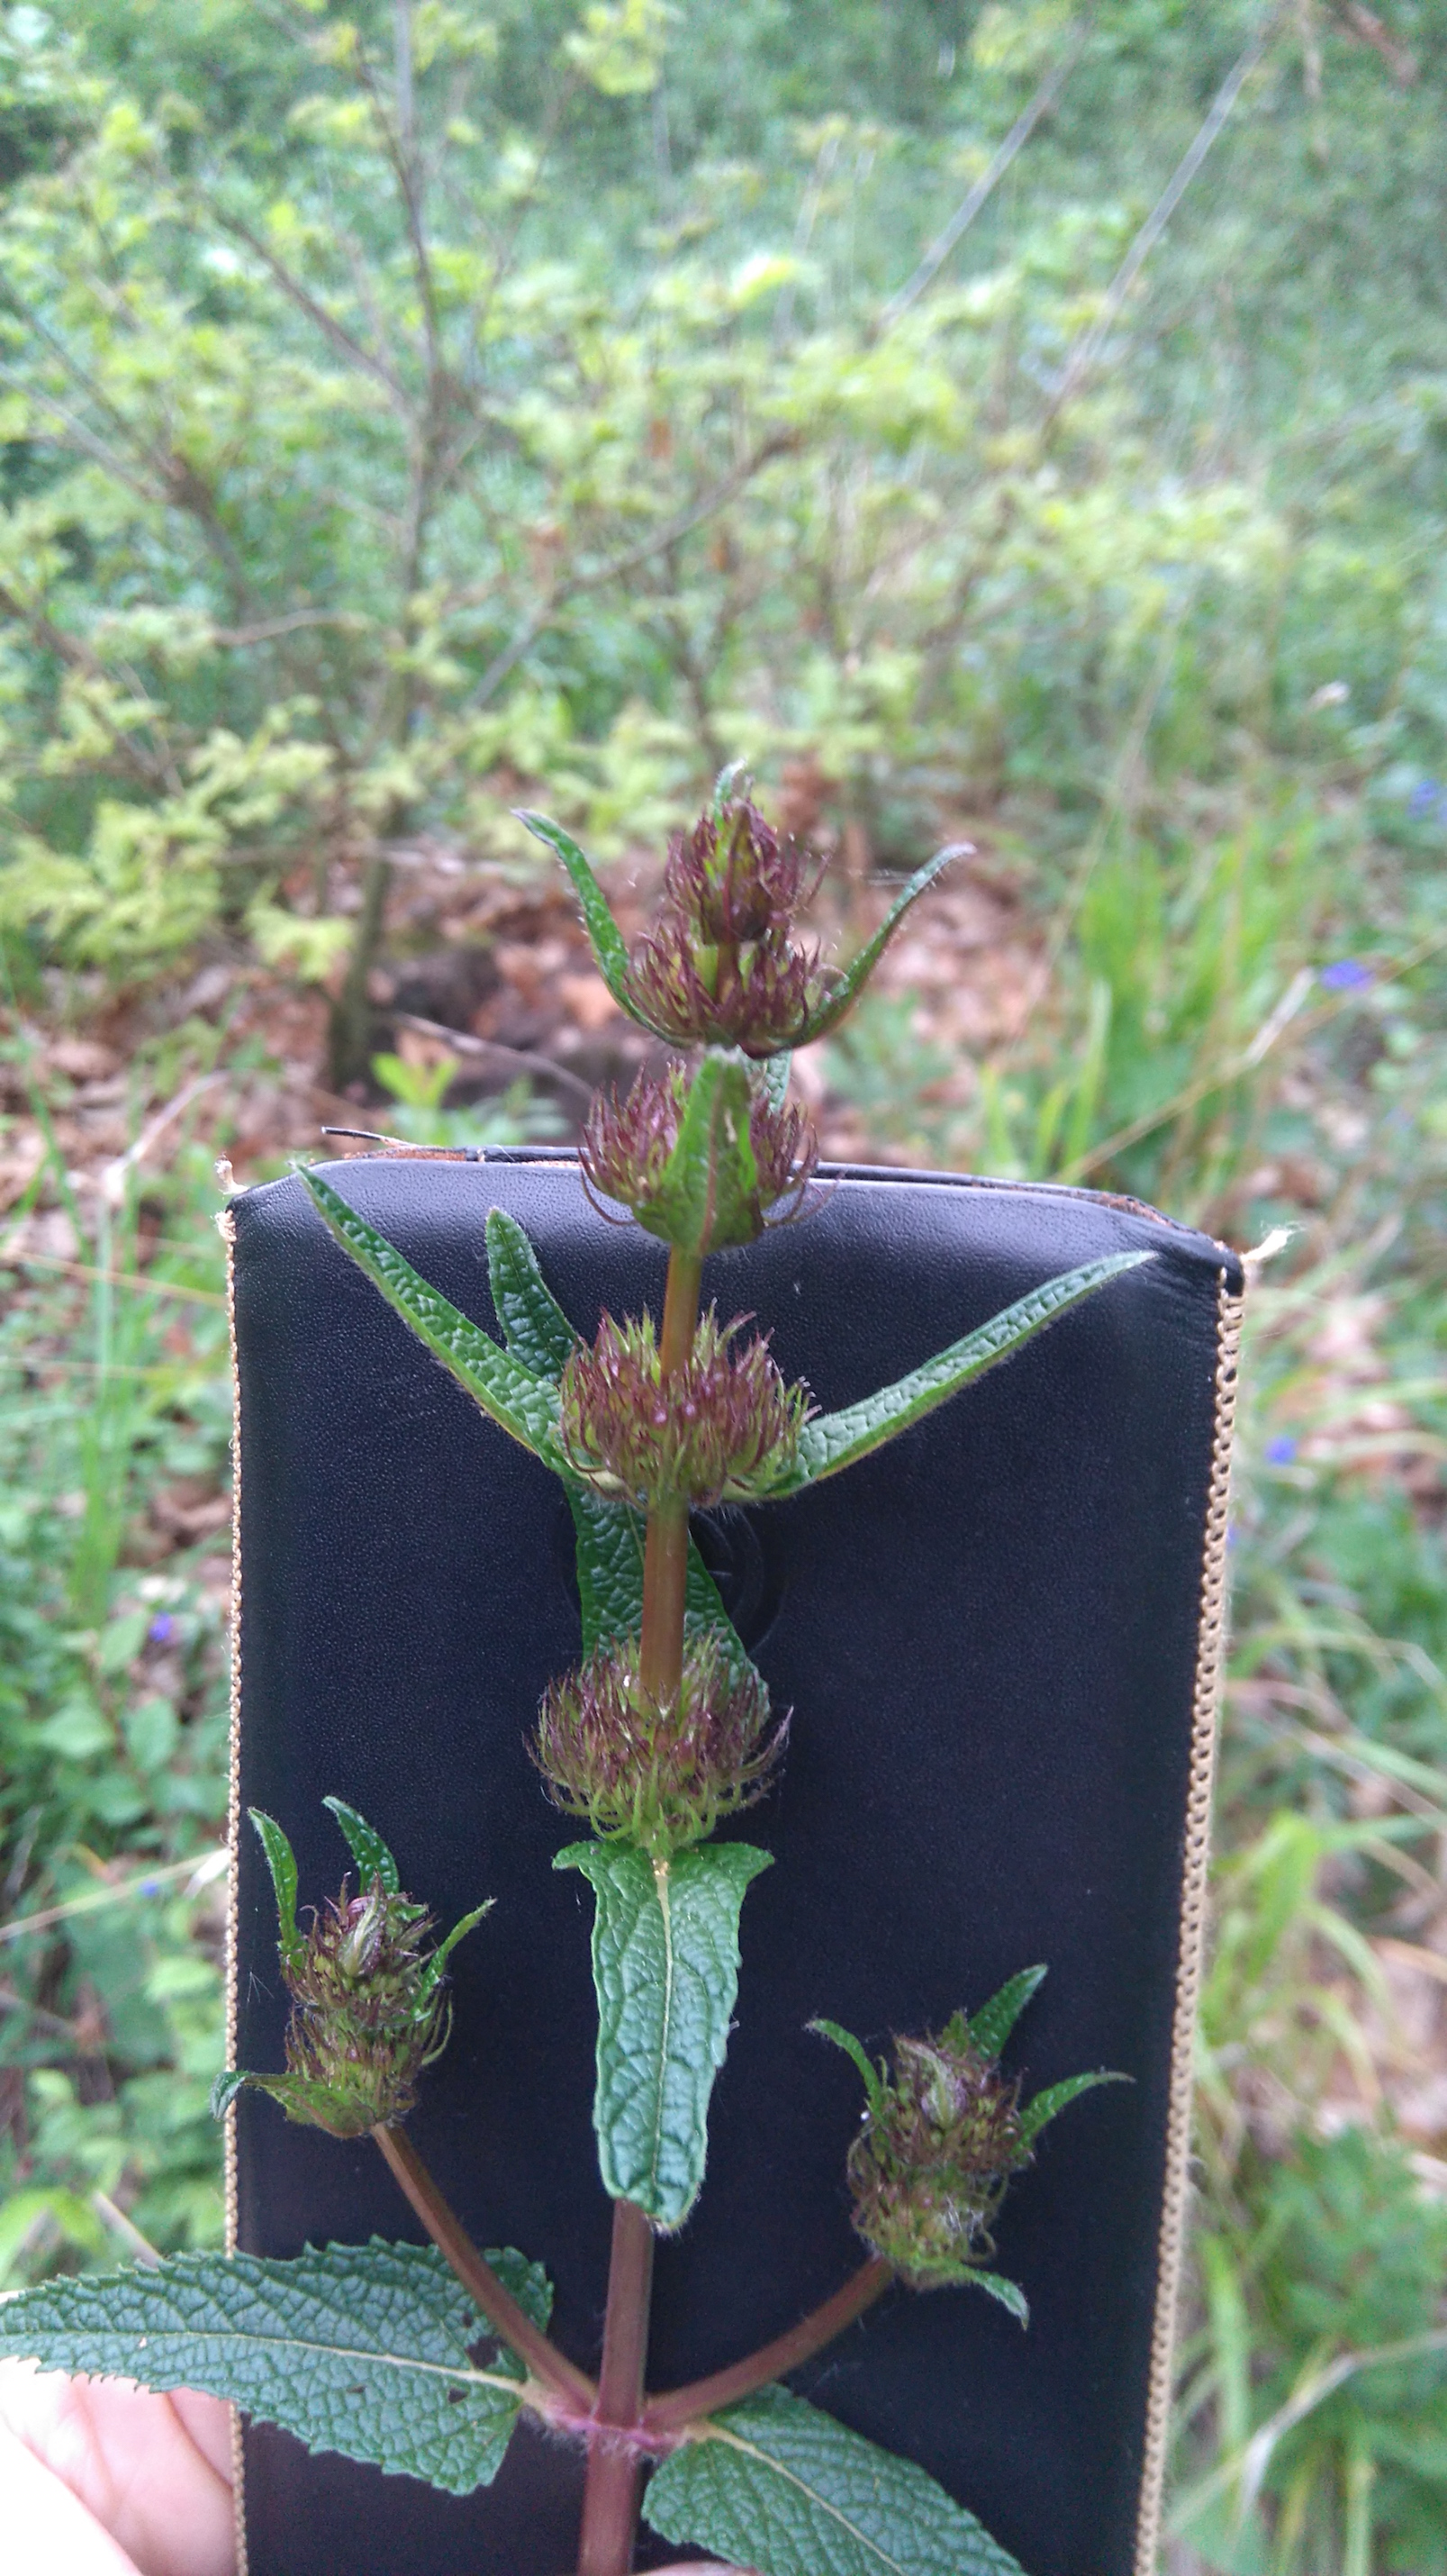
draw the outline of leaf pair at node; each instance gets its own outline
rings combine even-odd
[[[434,1917],[401,1889],[396,1862],[380,1835],[342,1799],[327,1798],[356,1863],[361,1885],[353,1894],[350,1875],[305,1932],[297,1922],[298,1869],[289,1839],[273,1818],[250,1810],[267,1859],[278,1906],[278,1960],[291,2003],[285,2045],[287,2071],[282,2075],[234,2071],[221,2076],[213,2092],[213,2109],[220,2117],[247,2084],[270,2094],[292,2120],[346,2139],[401,2123],[415,2105],[418,2077],[444,2050],[451,2030],[445,1974],[450,1953],[490,1908],[486,1903],[469,1913],[433,1947]]]
[[[847,2166],[856,2232],[913,2289],[975,2284],[1028,2324],[1028,2305],[1019,2286],[986,2268],[995,2251],[991,2231],[1011,2180],[1033,2160],[1035,2141],[1048,2122],[1089,2088],[1127,2078],[1103,2070],[1077,2075],[1022,2102],[1020,2079],[1003,2074],[999,2058],[1019,2016],[1048,1973],[1040,1965],[1018,1972],[972,2017],[959,2009],[936,2035],[893,2040],[893,2064],[872,2061],[858,2038],[831,2020],[817,2019],[809,2026],[848,2053],[864,2080],[867,2106]]]
[[[490,1418],[568,1482],[578,1475],[560,1436],[558,1385],[563,1366],[582,1340],[549,1293],[523,1230],[500,1209],[489,1212],[487,1232],[495,1302],[510,1343],[504,1349],[425,1280],[390,1242],[368,1223],[321,1172],[299,1167],[298,1174],[329,1231],[404,1321]],[[1150,1261],[1154,1255],[1136,1250],[1101,1257],[1049,1280],[899,1380],[839,1412],[815,1415],[801,1424],[794,1454],[752,1498],[772,1500],[792,1495],[863,1460],[1008,1358],[1061,1316],[1117,1277]],[[530,1365],[524,1351],[548,1360],[548,1367]]]

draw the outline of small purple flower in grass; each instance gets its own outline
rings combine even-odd
[[[161,1883],[156,1877],[148,1877],[140,1882],[139,1892],[142,1897],[149,1898],[159,1895],[161,1891]]]
[[[1325,989],[1335,992],[1350,992],[1367,988],[1373,981],[1371,970],[1352,957],[1333,962],[1320,970],[1318,980]]]
[[[1413,818],[1421,819],[1433,811],[1442,799],[1442,784],[1433,778],[1423,778],[1412,788],[1407,799],[1408,811]]]
[[[176,1632],[176,1620],[171,1613],[162,1611],[152,1618],[147,1632],[149,1643],[162,1644],[169,1642]]]
[[[1273,1437],[1267,1444],[1265,1454],[1267,1461],[1274,1465],[1289,1465],[1296,1457],[1298,1444],[1293,1436],[1282,1434]]]

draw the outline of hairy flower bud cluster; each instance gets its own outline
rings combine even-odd
[[[687,1067],[675,1059],[660,1073],[640,1072],[624,1101],[615,1094],[597,1094],[578,1146],[584,1181],[597,1196],[622,1203],[646,1229],[669,1236],[665,1196],[669,1163],[676,1149],[688,1091]],[[817,1141],[807,1116],[801,1110],[774,1106],[761,1094],[755,1095],[749,1114],[749,1140],[758,1184],[747,1207],[735,1211],[727,1236],[716,1232],[706,1249],[753,1240],[772,1218],[776,1223],[798,1212],[817,1161]]]
[[[731,798],[670,843],[660,921],[635,947],[628,972],[632,999],[647,1025],[678,1042],[740,1048],[749,1057],[764,1058],[804,1042],[814,1016],[830,1000],[839,979],[821,966],[817,951],[796,947],[792,935],[794,915],[816,885],[819,868],[793,841],[781,839],[746,797]]]
[[[917,2289],[963,2279],[994,2253],[990,2230],[1012,2176],[1032,2160],[1022,2133],[1018,2080],[1005,2079],[997,2062],[972,2044],[964,2015],[957,2015],[938,2036],[895,2040],[893,2081],[879,2086],[847,2163],[855,2228],[869,2245]]]
[[[281,1967],[293,2005],[285,2039],[286,2076],[251,2078],[278,2099],[290,2117],[343,2138],[401,2122],[415,2105],[417,2077],[446,2044],[450,2012],[441,1981],[428,1973],[434,1920],[425,1907],[376,1879],[354,1896],[348,1878]]]
[[[685,1366],[664,1375],[652,1318],[617,1323],[605,1312],[593,1345],[582,1345],[568,1358],[560,1383],[559,1437],[571,1467],[603,1493],[641,1507],[682,1499],[699,1506],[761,1498],[775,1488],[795,1463],[799,1437],[811,1409],[807,1387],[786,1385],[762,1337],[736,1342],[746,1316],[721,1327],[712,1308],[700,1322]]]
[[[658,1860],[709,1836],[720,1821],[753,1805],[765,1794],[785,1746],[788,1718],[771,1730],[769,1694],[756,1673],[730,1665],[715,1634],[689,1640],[678,1694],[661,1701],[644,1690],[636,1671],[636,1648],[598,1652],[575,1673],[551,1685],[541,1704],[534,1755],[555,1805],[587,1821],[599,1837],[627,1839]]]

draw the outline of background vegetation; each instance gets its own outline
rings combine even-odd
[[[5,963],[0,1219],[0,2272],[104,2261],[136,2230],[165,2247],[218,2235],[216,2140],[203,2101],[220,2049],[217,1852],[224,1811],[227,1396],[212,1155],[258,1178],[359,1099],[418,1134],[555,1132],[627,1050],[509,813],[525,789],[638,883],[719,762],[740,752],[832,853],[820,928],[848,942],[877,909],[879,879],[962,827],[979,847],[848,1031],[799,1072],[834,1149],[1124,1187],[1243,1244],[1293,1229],[1255,1297],[1235,1538],[1236,1604],[1171,2566],[1247,2576],[1447,2571],[1447,1390],[1442,1293],[1447,1152],[1447,0],[1285,5],[844,0],[307,6],[221,0],[73,0],[0,11],[0,925]]]

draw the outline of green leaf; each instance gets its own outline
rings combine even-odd
[[[702,2547],[761,2576],[1023,2576],[1016,2560],[919,2467],[888,2453],[776,2385],[719,2415],[663,2463],[648,2487],[644,2510],[649,2526],[674,2545]]]
[[[753,1088],[744,1058],[712,1049],[704,1055],[689,1085],[676,1143],[649,1209],[648,1228],[684,1251],[697,1254],[753,1242],[760,1230],[758,1171],[750,1134]]]
[[[231,2069],[222,2072],[214,2080],[209,2099],[210,2115],[218,2121],[223,2119],[240,2093],[251,2078],[247,2070]]]
[[[1002,2276],[978,2270],[966,2270],[960,2274],[959,2286],[974,2286],[984,2291],[1007,2309],[1023,2328],[1029,2326],[1029,2305],[1025,2294],[1017,2284]]]
[[[360,1216],[318,1172],[298,1166],[298,1174],[332,1233],[423,1343],[493,1420],[555,1469],[558,1463],[555,1439],[557,1403],[556,1390],[493,1341],[417,1273],[402,1255]]]
[[[347,1803],[335,1796],[326,1796],[322,1802],[335,1816],[359,1870],[362,1887],[366,1889],[379,1879],[385,1892],[396,1894],[400,1891],[400,1878],[394,1857],[380,1835]]]
[[[896,899],[879,930],[849,966],[829,1000],[811,1017],[805,1042],[811,1042],[834,1028],[850,1009],[906,913],[955,857],[972,854],[973,844],[964,842],[945,846],[914,872]]]
[[[491,1295],[510,1352],[533,1376],[556,1382],[580,1338],[546,1286],[533,1247],[521,1226],[501,1208],[492,1208],[485,1223]]]
[[[1112,1255],[1055,1277],[900,1380],[840,1412],[818,1417],[806,1424],[800,1438],[795,1470],[771,1490],[770,1499],[779,1498],[837,1473],[873,1452],[1010,1356],[1062,1314],[1118,1276],[1154,1258],[1148,1251]]]
[[[1133,2081],[1130,2077],[1117,2071],[1100,2070],[1080,2074],[1041,2091],[1022,2109],[1020,2117],[1020,2135],[1022,2145],[1028,2146],[1046,2125],[1078,2097],[1100,2085]]]
[[[510,2353],[490,2368],[476,2367],[468,2354],[492,2333],[435,2249],[374,2240],[368,2246],[311,2248],[292,2261],[192,2253],[117,2275],[56,2280],[0,2306],[0,2354],[35,2358],[45,2369],[130,2378],[158,2391],[191,2386],[235,2403],[250,2415],[293,2432],[312,2452],[331,2451],[462,2494],[492,2481],[520,2411],[519,2365]],[[545,2327],[551,2303],[545,2274],[510,2249],[487,2257],[532,2318]]]
[[[557,1854],[554,1867],[580,1869],[594,1887],[596,1906],[592,1951],[599,2020],[594,2120],[604,2186],[613,2197],[633,2200],[663,2230],[682,2226],[702,2185],[707,2149],[707,2112],[714,2079],[723,2062],[737,1990],[739,1914],[746,1889],[771,1856],[746,1844],[712,1844],[684,1852],[657,1866],[640,1850],[621,1844],[580,1843]]]
[[[600,974],[616,1002],[636,1020],[642,1017],[631,994],[628,950],[590,864],[581,849],[562,828],[540,813],[517,809],[517,817],[533,835],[548,844],[560,858],[571,879]]]
[[[808,2029],[825,2037],[847,2054],[855,2064],[863,2080],[870,2109],[876,2113],[881,2108],[885,2082],[884,2074],[869,2057],[861,2042],[842,2026],[825,2017],[816,2017],[809,2022]]]
[[[433,1992],[444,1973],[449,1956],[458,1943],[491,1911],[496,1900],[490,1898],[465,1915],[444,1938],[428,1961],[418,1985],[418,2010]]]
[[[624,1504],[606,1501],[581,1480],[570,1476],[563,1479],[575,1526],[577,1570],[585,1652],[590,1654],[600,1646],[637,1635],[641,1629],[645,1524],[643,1515]]]
[[[973,2044],[987,2057],[998,2058],[1018,2019],[1048,1973],[1046,1965],[1037,1965],[1018,1972],[976,2013],[968,2018],[969,2035]]]
[[[792,1050],[785,1050],[756,1066],[756,1075],[768,1108],[781,1113],[786,1104],[792,1064]]]
[[[248,1813],[262,1844],[270,1873],[278,1912],[278,1950],[283,1966],[290,1968],[298,1962],[304,1952],[305,1944],[297,1928],[296,1913],[298,1882],[297,1864],[288,1838],[279,1824],[267,1814],[253,1808]]]

